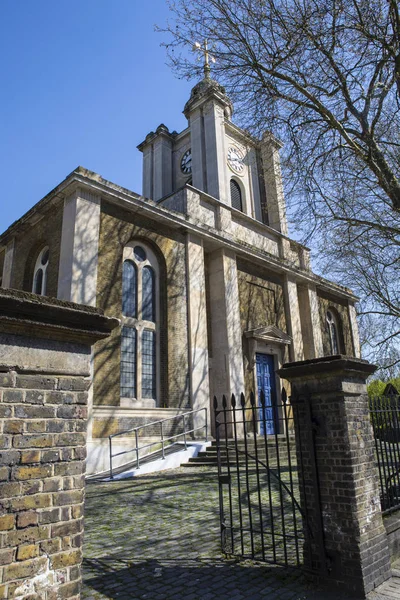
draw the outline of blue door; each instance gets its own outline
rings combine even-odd
[[[276,387],[275,380],[274,357],[270,355],[256,353],[256,371],[257,379],[258,401],[260,408],[260,434],[264,434],[264,424],[266,429],[267,434],[279,433],[279,427],[276,415]],[[264,415],[263,417],[260,398],[261,396],[261,389],[264,393],[265,399]]]

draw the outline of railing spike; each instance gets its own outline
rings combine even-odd
[[[225,410],[227,407],[227,402],[225,394],[224,394],[222,398],[222,405]]]
[[[244,393],[242,392],[240,396],[240,399],[241,407],[244,408],[246,403]]]
[[[234,394],[232,392],[231,399],[231,405],[234,409],[236,406],[236,399]]]
[[[214,394],[213,403],[214,409],[217,410],[218,406],[218,401],[216,396]]]
[[[265,394],[263,389],[261,389],[260,394],[260,403],[263,408],[265,405]]]
[[[250,402],[251,406],[255,406],[255,396],[253,390],[250,394]]]
[[[285,405],[287,401],[287,393],[285,388],[283,386],[282,388],[281,394],[282,400],[282,401]]]

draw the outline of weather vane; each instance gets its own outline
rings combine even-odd
[[[206,80],[210,78],[210,66],[209,62],[215,63],[216,61],[215,57],[210,54],[208,48],[208,42],[205,38],[203,46],[199,42],[195,42],[193,46],[193,51],[196,51],[200,53],[203,53],[204,57],[204,64],[203,69]],[[199,58],[200,60],[200,55]]]

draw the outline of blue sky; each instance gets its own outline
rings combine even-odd
[[[141,193],[141,154],[136,148],[150,130],[154,130],[162,121],[171,129],[181,130],[187,125],[182,110],[193,84],[177,79],[166,64],[165,49],[160,46],[164,36],[154,31],[154,24],[163,24],[169,16],[166,0],[0,0],[0,62],[1,82],[0,105],[0,168],[2,183],[0,231],[4,230],[61,181],[79,164],[98,173],[107,179]]]

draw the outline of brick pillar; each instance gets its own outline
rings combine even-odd
[[[375,465],[373,432],[370,423],[365,381],[376,368],[366,361],[345,357],[328,357],[286,364],[277,374],[291,383],[292,393],[291,400],[297,427],[296,438],[298,457],[302,454],[302,461],[298,460],[301,497],[303,508],[308,517],[312,538],[306,545],[305,552],[306,563],[337,586],[351,591],[355,597],[362,597],[391,576],[388,544],[381,513],[377,469]]]
[[[99,310],[12,290],[0,290],[0,456],[0,598],[15,599],[34,598],[39,600],[78,599],[81,581],[87,414],[87,392],[90,385],[89,368],[91,346],[95,341],[107,337],[118,321],[104,317]]]

